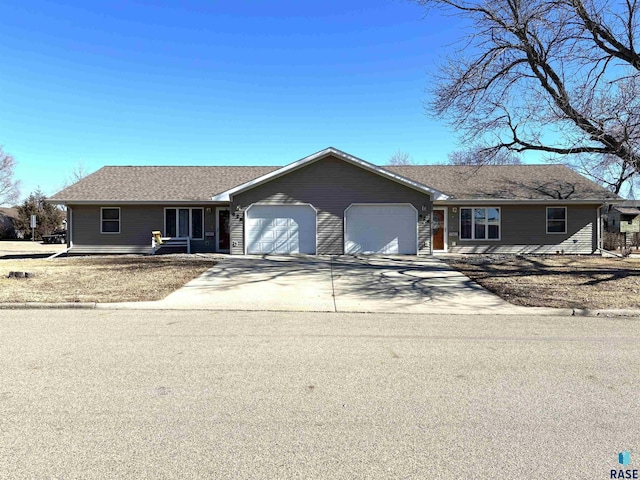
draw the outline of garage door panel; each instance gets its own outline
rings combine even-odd
[[[314,254],[316,250],[316,212],[310,205],[254,205],[247,210],[246,217],[246,228],[247,254],[261,254],[276,253],[280,254],[295,253],[303,253]]]
[[[409,205],[385,204],[387,205],[353,205],[347,209],[345,216],[346,225],[345,246],[345,253],[350,254],[364,253],[379,254],[417,254],[417,224],[416,211]]]

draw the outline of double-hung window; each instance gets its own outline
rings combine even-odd
[[[546,212],[546,232],[549,233],[561,233],[559,234],[567,233],[567,207],[547,207]]]
[[[196,240],[204,238],[203,233],[203,219],[204,215],[203,208],[165,208],[165,235],[168,237],[189,237]]]
[[[500,207],[464,207],[460,209],[460,239],[465,240],[500,240]]]
[[[101,234],[120,234],[120,207],[101,207]]]

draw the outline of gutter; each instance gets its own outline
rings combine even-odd
[[[208,198],[201,200],[152,200],[137,201],[135,200],[110,200],[106,199],[102,200],[79,200],[57,199],[50,199],[44,200],[48,203],[67,206],[70,204],[75,205],[98,205],[102,206],[107,205],[119,206],[128,205],[149,205],[172,206],[201,206],[206,205],[217,206],[215,205],[225,206],[229,204],[229,202],[214,202]]]
[[[624,202],[624,199],[578,199],[574,200],[570,199],[463,199],[435,200],[432,204],[445,206],[450,205],[461,205],[465,206],[484,205],[503,205],[507,204],[520,205],[558,205],[562,204],[579,205],[590,205],[597,204],[601,206],[608,204],[616,204]]]

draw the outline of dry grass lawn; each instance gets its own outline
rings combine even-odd
[[[127,255],[123,256],[57,258],[53,260],[34,259],[0,259],[0,303],[45,302],[127,302],[159,300],[215,265],[216,261],[211,258],[184,255],[146,256]],[[10,271],[33,272],[33,278],[23,279],[7,278]]]
[[[606,258],[594,256],[525,256],[482,255],[478,256],[452,257],[442,259],[484,287],[515,305],[601,309],[640,309],[640,258]]]

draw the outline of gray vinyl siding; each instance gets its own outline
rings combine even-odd
[[[431,201],[430,196],[390,180],[334,157],[329,156],[325,158],[235,196],[232,201],[230,226],[231,234],[231,254],[244,254],[244,210],[253,203],[270,204],[284,204],[309,203],[317,209],[317,254],[342,254],[344,250],[344,210],[353,203],[411,203],[418,211],[420,216],[429,217],[431,212]],[[419,253],[427,254],[431,253],[431,236],[430,223],[420,221],[418,227]]]
[[[453,253],[496,253],[515,254],[519,253],[540,254],[553,254],[557,253],[574,254],[593,254],[597,247],[597,205],[579,205],[569,206],[559,203],[552,206],[567,206],[567,234],[546,234],[546,205],[523,206],[513,205],[493,205],[501,208],[501,241],[479,240],[462,240],[456,235],[451,234],[459,232],[460,220],[460,207],[456,206],[458,212],[453,213],[453,208],[449,206],[449,251]],[[463,207],[474,207],[473,203]]]
[[[151,254],[151,231],[158,230],[164,233],[164,205],[120,205],[120,233],[101,234],[101,207],[109,207],[113,205],[71,205],[72,212],[70,229],[72,233],[68,240],[73,242],[71,254],[103,254],[128,253]],[[195,205],[191,208],[204,208],[204,233],[215,231],[215,207]],[[206,236],[204,240],[192,240],[191,245],[192,252],[208,252],[214,250],[214,239]],[[161,248],[159,253],[163,253]]]

